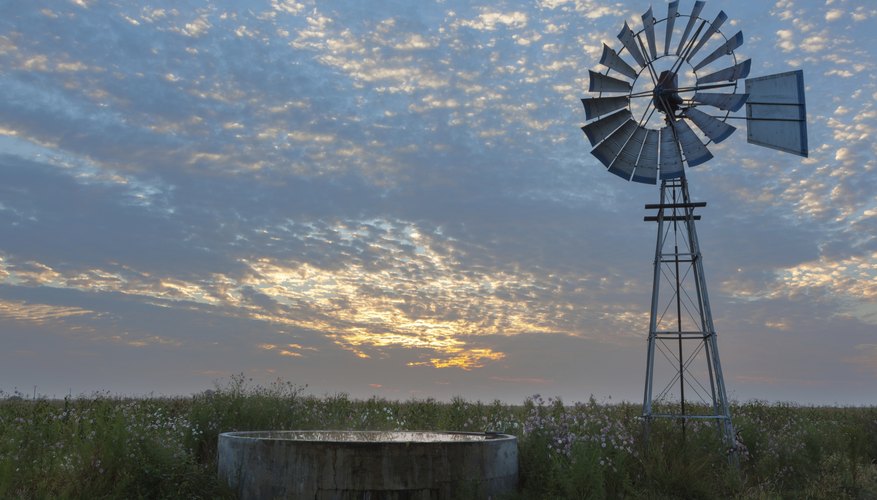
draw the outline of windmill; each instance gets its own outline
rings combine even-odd
[[[689,15],[679,14],[679,1],[669,2],[665,19],[655,19],[651,6],[642,16],[642,28],[635,32],[626,21],[617,37],[622,44],[618,52],[604,44],[600,63],[606,71],[589,71],[591,97],[582,99],[588,123],[582,128],[592,146],[592,154],[613,174],[633,182],[661,185],[659,203],[646,205],[645,209],[658,211],[643,220],[657,223],[657,231],[642,417],[647,435],[652,421],[659,418],[679,419],[684,433],[686,420],[699,419],[715,421],[728,448],[734,449],[735,439],[702,262],[702,255],[695,228],[695,210],[707,204],[690,200],[686,170],[712,159],[708,145],[724,141],[737,129],[728,121],[743,120],[747,127],[747,142],[802,156],[808,156],[803,79],[801,70],[748,79],[752,60],[739,60],[734,51],[744,43],[742,31],[729,35],[721,30],[729,17],[721,10],[712,20],[700,17],[706,2],[696,0]],[[745,116],[733,115],[745,108]]]

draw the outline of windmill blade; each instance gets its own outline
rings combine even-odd
[[[712,106],[722,110],[736,112],[745,104],[750,94],[733,94],[711,93],[695,93],[692,100],[698,103]]]
[[[695,108],[687,108],[684,113],[686,117],[690,118],[705,135],[715,143],[720,143],[731,135],[737,129],[725,122],[703,112]]]
[[[655,22],[651,6],[642,16],[642,20],[647,39],[650,55],[651,53],[651,60],[657,59],[657,54],[655,38],[655,32],[654,28]]]
[[[647,134],[647,129],[636,125],[632,134],[623,147],[617,158],[609,167],[609,172],[626,179],[630,180],[634,172],[639,155],[643,145],[643,142]]]
[[[751,65],[751,59],[748,59],[738,64],[721,70],[697,79],[697,84],[711,83],[725,81],[732,82],[739,79],[748,77]]]
[[[683,166],[681,154],[675,133],[671,127],[667,126],[660,130],[660,178],[663,180],[676,178],[682,176],[683,172]]]
[[[727,15],[721,10],[712,23],[707,29],[700,39],[697,44],[689,54],[685,60],[690,63],[692,57],[706,44],[715,33],[717,33],[723,23],[727,20]]]
[[[615,173],[621,170],[627,170],[629,173],[625,179],[629,179],[634,167],[634,163],[623,160],[620,156],[622,150],[630,140],[638,128],[636,122],[632,119],[627,121],[596,147],[592,150],[592,154],[604,165],[608,168],[615,166]]]
[[[656,180],[658,171],[658,155],[659,133],[657,130],[645,129],[647,133],[638,157],[632,181],[647,184],[656,184]]]
[[[688,166],[691,167],[704,163],[713,157],[710,152],[684,120],[677,120],[671,124],[674,128]]]
[[[673,31],[675,23],[675,19],[678,14],[678,0],[668,3],[668,10],[666,24],[664,52],[665,56],[669,55],[669,49],[672,39]]]
[[[595,146],[607,137],[626,121],[632,119],[632,115],[628,109],[624,109],[583,126],[582,129],[588,138],[592,146]]]
[[[590,92],[608,92],[613,93],[626,92],[630,92],[632,89],[631,83],[607,76],[589,69],[590,82],[589,89]]]
[[[633,79],[637,78],[637,71],[629,65],[618,55],[616,51],[609,47],[604,42],[603,47],[603,53],[599,63],[615,71]]]
[[[705,58],[693,68],[696,71],[714,61],[725,55],[729,55],[743,44],[743,35],[741,30],[738,33],[728,40],[726,42]]]
[[[622,149],[637,129],[637,123],[631,118],[626,121],[608,136],[597,146],[592,150],[592,154],[606,167],[610,167],[616,160],[619,156]],[[631,163],[631,171],[633,166]]]
[[[627,107],[629,103],[629,98],[625,96],[617,97],[605,97],[583,98],[582,101],[586,114],[586,119],[590,120],[599,116],[605,115],[617,110]]]
[[[696,22],[700,13],[704,7],[705,1],[699,1],[701,0],[695,2],[689,20],[683,33],[683,36],[677,49],[676,55],[681,55],[692,29]]]
[[[626,21],[625,22],[621,32],[617,36],[624,46],[641,67],[645,68],[647,64],[643,55],[639,48],[635,38],[635,35],[628,25]]]

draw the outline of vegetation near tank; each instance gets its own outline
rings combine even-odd
[[[734,403],[735,424],[746,447],[739,469],[729,465],[717,447],[721,445],[714,425],[688,423],[684,446],[675,421],[653,423],[648,448],[641,440],[640,404],[589,401],[572,404],[536,395],[518,405],[453,400],[445,403],[430,399],[391,401],[382,399],[354,400],[343,394],[308,396],[305,387],[282,381],[261,387],[240,375],[211,390],[188,398],[129,398],[103,394],[57,400],[6,393],[0,394],[0,498],[114,497],[123,498],[220,498],[233,496],[216,478],[217,435],[224,431],[301,429],[493,431],[518,435],[520,450],[520,498],[716,497],[869,498],[877,497],[877,407],[810,407],[754,402]]]

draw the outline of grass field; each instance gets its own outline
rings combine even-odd
[[[234,496],[215,478],[217,434],[234,430],[301,429],[498,431],[519,437],[521,487],[519,498],[877,498],[877,408],[805,407],[748,402],[734,405],[731,412],[748,448],[738,468],[730,466],[712,425],[688,425],[684,445],[678,424],[667,421],[654,424],[647,449],[643,441],[638,406],[629,404],[569,403],[535,396],[518,405],[464,401],[439,402],[434,400],[387,401],[382,399],[354,400],[343,394],[317,397],[306,395],[303,387],[280,381],[265,388],[239,375],[213,390],[186,398],[121,398],[104,394],[58,400],[25,397],[20,394],[0,393],[0,498],[222,498]]]

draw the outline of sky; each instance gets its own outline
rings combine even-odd
[[[280,377],[318,395],[346,393],[354,397],[473,399],[518,402],[531,395],[558,396],[567,401],[642,401],[656,224],[643,222],[644,204],[658,202],[658,186],[630,183],[604,171],[582,133],[589,68],[599,71],[602,42],[620,51],[616,36],[625,20],[637,31],[649,3],[581,0],[364,2],[284,0],[195,2],[78,0],[0,1],[0,390],[60,396],[101,391],[130,395],[178,395],[209,389],[238,373],[262,385]],[[746,143],[745,125],[722,144],[708,146],[716,158],[687,172],[693,200],[707,202],[697,227],[729,398],[853,405],[877,405],[877,88],[873,40],[877,3],[848,0],[709,1],[701,16],[712,20],[723,8],[728,16],[722,34],[745,33],[737,58],[752,58],[751,77],[802,69],[806,86],[810,155],[807,159]],[[654,2],[655,18],[666,18],[666,3]],[[681,0],[680,13],[689,13],[694,1]]]

